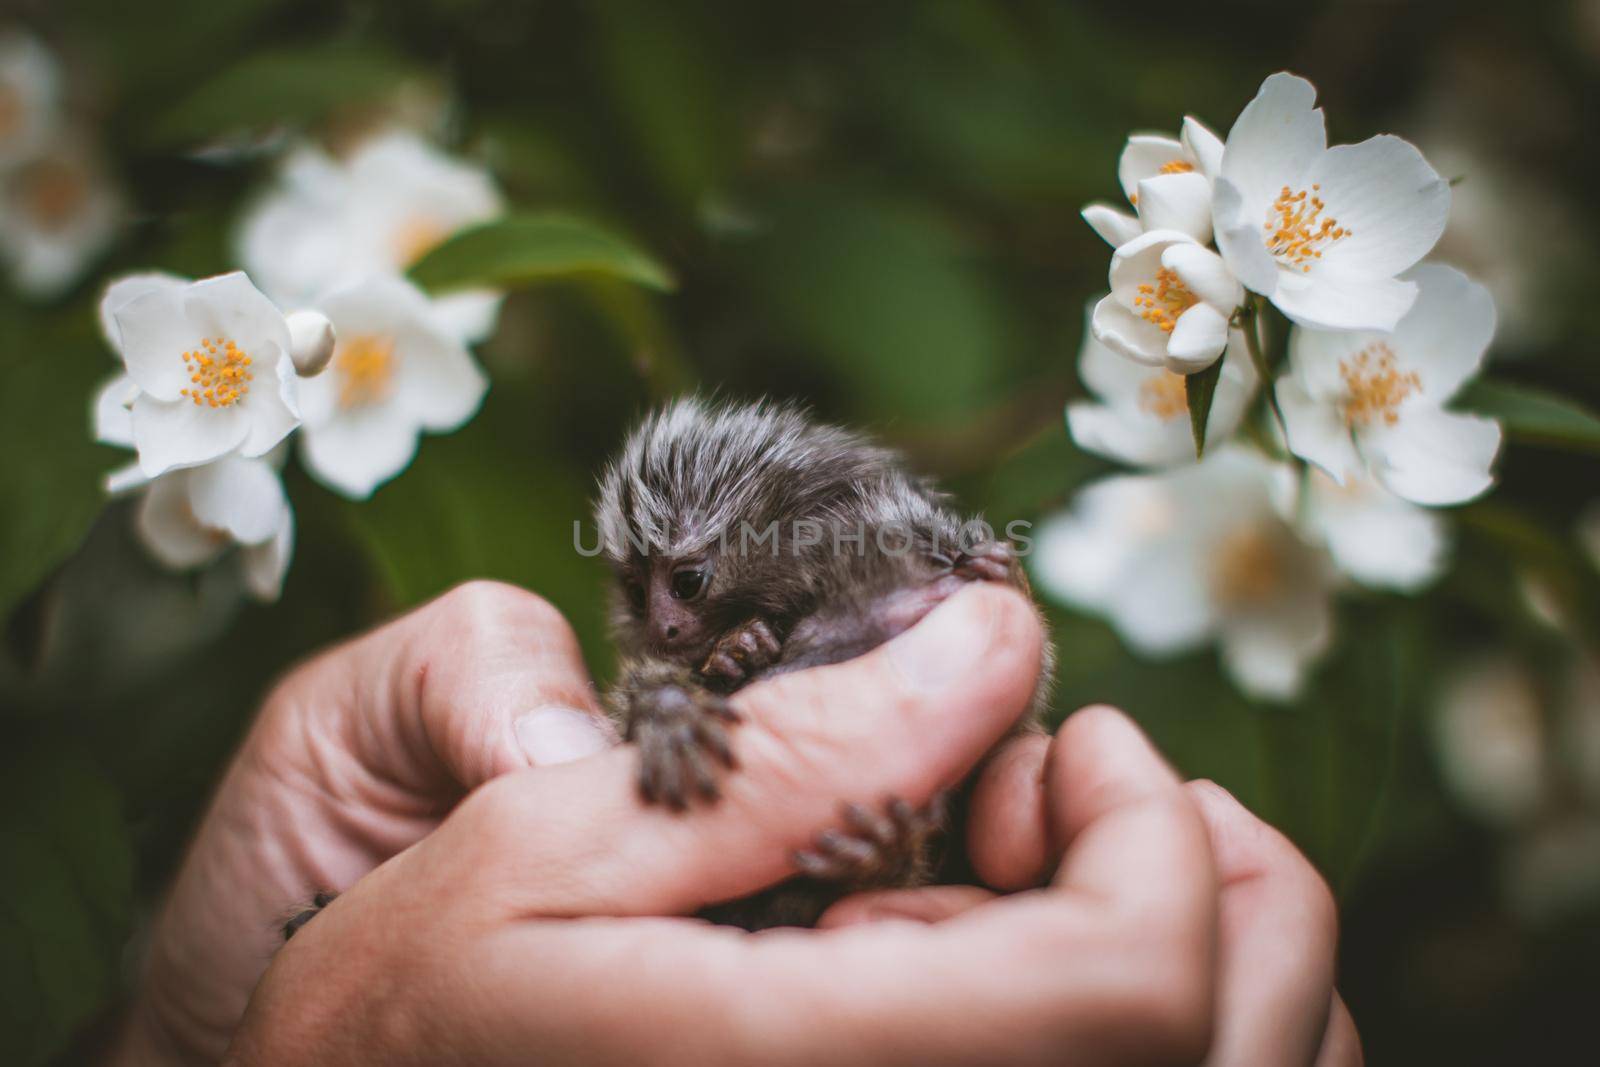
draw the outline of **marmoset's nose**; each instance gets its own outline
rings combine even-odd
[[[652,643],[661,648],[666,649],[690,646],[699,638],[699,624],[693,613],[686,605],[669,597],[660,597],[651,604],[649,632]]]

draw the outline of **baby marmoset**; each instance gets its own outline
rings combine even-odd
[[[610,615],[623,661],[607,702],[639,752],[639,788],[642,799],[678,810],[717,799],[719,776],[736,771],[728,736],[739,720],[725,697],[745,685],[772,675],[853,658],[896,636],[969,580],[1005,581],[1026,592],[1028,583],[1010,545],[977,520],[966,521],[948,508],[945,494],[905,470],[899,455],[849,431],[813,422],[800,408],[775,403],[718,404],[687,397],[644,419],[602,477],[597,516],[604,551],[616,575]],[[844,810],[846,827],[821,834],[812,849],[794,855],[798,875],[772,890],[708,910],[709,917],[751,929],[777,925],[812,925],[829,903],[848,892],[866,888],[930,884],[941,870],[960,870],[960,832],[939,804],[920,811],[892,799],[882,811],[852,804]],[[1024,726],[1038,719],[1050,670],[1047,662]]]

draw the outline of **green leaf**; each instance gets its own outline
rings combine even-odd
[[[62,321],[8,314],[0,307],[0,352],[14,356],[0,363],[0,454],[8,457],[0,466],[0,618],[4,618],[17,601],[32,590],[77,547],[105,501],[99,477],[117,462],[112,451],[92,443],[90,436],[90,404],[98,378],[109,377],[115,365],[89,341],[90,333],[76,321],[92,322],[92,311],[77,305]]]
[[[1219,357],[1208,368],[1185,377],[1185,393],[1197,458],[1203,457],[1207,424],[1216,388],[1224,361]]]
[[[1481,379],[1469,386],[1459,397],[1460,405],[1467,410],[1500,419],[1510,437],[1528,442],[1585,451],[1600,451],[1600,417],[1573,400],[1535,388]]]
[[[770,230],[750,245],[747,273],[784,333],[799,339],[836,378],[851,403],[866,413],[892,412],[906,420],[931,420],[970,410],[994,398],[1008,356],[1017,348],[1010,309],[966,237],[943,212],[927,204],[897,200],[858,190],[826,189],[788,198],[776,206]]]
[[[150,135],[161,144],[193,143],[224,135],[259,132],[282,124],[301,125],[318,121],[332,112],[388,95],[399,83],[417,78],[415,69],[388,51],[365,43],[339,42],[260,52],[221,67],[220,72],[203,82],[156,119]]]
[[[433,249],[411,268],[410,275],[419,285],[433,292],[472,287],[511,288],[582,275],[599,275],[622,279],[658,290],[671,290],[675,284],[671,272],[653,257],[625,239],[592,222],[566,213],[513,215],[464,230]]]
[[[0,772],[0,920],[0,986],[0,1026],[14,1055],[23,1063],[39,1063],[56,1053],[115,993],[120,954],[130,924],[133,866],[131,845],[115,789],[96,769],[71,752],[31,749],[14,753]]]

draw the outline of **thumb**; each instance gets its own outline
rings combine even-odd
[[[616,744],[616,734],[602,712],[573,631],[555,607],[530,592],[497,582],[475,581],[457,587],[404,616],[318,658],[287,682],[275,700],[288,705],[290,723],[313,723],[318,734],[334,730],[339,743],[370,776],[423,798],[452,798],[504,773],[576,759]]]
[[[720,803],[681,816],[639,804],[631,745],[580,762],[501,777],[467,799],[436,833],[400,858],[419,877],[450,877],[449,870],[473,871],[474,886],[495,890],[515,914],[683,914],[709,903],[743,896],[792,873],[789,856],[838,820],[841,802],[879,803],[892,794],[919,805],[958,781],[1012,726],[1028,705],[1040,667],[1043,635],[1035,609],[1013,589],[978,583],[956,594],[905,633],[856,660],[778,677],[746,688],[733,698],[746,721],[733,738],[741,768],[726,779]]]

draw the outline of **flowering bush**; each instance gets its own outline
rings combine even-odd
[[[1103,700],[1128,708],[1185,775],[1216,778],[1314,858],[1345,905],[1340,980],[1375,1062],[1513,1062],[1561,1028],[1588,1040],[1572,992],[1596,986],[1590,930],[1599,907],[1595,649],[1600,646],[1600,374],[1593,317],[1596,141],[1581,134],[1600,73],[1596,4],[1460,5],[1444,20],[1424,5],[1308,3],[1272,13],[1221,3],[1177,33],[1113,4],[1025,0],[791,7],[708,0],[531,6],[502,0],[20,1],[0,16],[0,726],[0,1047],[22,1064],[75,1055],[71,1034],[115,1002],[130,943],[261,695],[289,663],[474,577],[534,588],[568,617],[598,678],[608,671],[602,567],[573,544],[599,467],[640,412],[686,389],[805,399],[826,418],[871,429],[997,528],[1015,528],[1058,647],[1055,714]]]
[[[1136,216],[1096,203],[1084,208],[1085,221],[1113,245],[1109,294],[1094,305],[1079,362],[1084,381],[1105,403],[1069,407],[1068,426],[1079,447],[1138,465],[1195,468],[1108,480],[1085,491],[1072,511],[1054,520],[1035,569],[1046,589],[1080,607],[1104,613],[1134,648],[1155,655],[1182,651],[1220,635],[1225,666],[1247,693],[1282,700],[1298,695],[1310,663],[1330,646],[1329,577],[1335,569],[1356,582],[1415,592],[1439,576],[1447,540],[1439,517],[1415,507],[1463,504],[1490,489],[1502,428],[1493,419],[1444,409],[1480,369],[1494,332],[1495,308],[1487,290],[1450,267],[1417,263],[1443,233],[1450,191],[1413,145],[1391,135],[1329,149],[1310,83],[1283,72],[1267,78],[1223,141],[1189,117],[1181,140],[1134,134],[1122,153],[1118,176]],[[1290,320],[1286,358],[1269,348],[1268,302]],[[1243,428],[1253,444],[1216,448]],[[1180,427],[1191,433],[1192,449],[1180,447]],[[1252,411],[1258,381],[1269,383]]]

